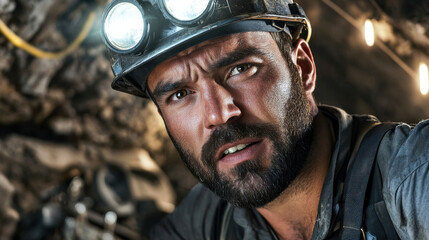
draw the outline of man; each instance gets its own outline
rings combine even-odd
[[[109,23],[115,12],[126,11],[131,15],[133,7],[121,9],[119,0],[106,9],[104,32],[113,57],[114,88],[144,97],[150,97],[156,104],[172,140],[186,165],[202,184],[198,184],[176,210],[153,229],[151,239],[336,239],[347,236],[346,231],[352,228],[343,221],[350,212],[344,203],[350,170],[363,136],[378,122],[374,117],[352,116],[337,108],[317,105],[313,96],[316,78],[315,64],[307,41],[312,30],[301,8],[290,1],[202,1],[205,7],[194,6],[197,14],[179,11],[180,5],[169,5],[167,0],[154,4],[144,1],[137,7],[143,16],[163,15],[156,24],[147,20],[140,29],[143,33],[155,25],[165,30],[154,30],[151,36],[159,42],[135,37],[122,42],[109,35]],[[429,187],[425,182],[429,177],[429,122],[425,121],[413,128],[404,124],[397,125],[384,135],[377,153],[375,171],[370,166],[370,194],[361,198],[366,203],[364,223],[354,231],[368,239],[429,239]],[[179,26],[178,30],[171,30],[173,25]]]

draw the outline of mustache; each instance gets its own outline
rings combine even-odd
[[[262,138],[267,137],[273,139],[278,138],[278,134],[273,125],[267,124],[247,124],[235,122],[230,124],[216,128],[211,134],[209,138],[202,148],[201,155],[202,162],[206,165],[210,167],[215,165],[215,156],[219,148],[226,144],[245,138]]]

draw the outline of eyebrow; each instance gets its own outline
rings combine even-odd
[[[164,83],[159,83],[155,88],[153,92],[154,99],[155,98],[159,98],[159,97],[164,95],[169,92],[173,91],[180,88],[186,81],[185,79],[181,79],[181,80],[173,82],[167,81]]]
[[[265,56],[267,54],[258,49],[253,47],[248,47],[246,48],[240,48],[233,51],[229,53],[224,57],[209,66],[209,69],[212,70],[224,67],[232,64],[247,57],[252,56]],[[164,95],[169,92],[176,90],[183,86],[187,79],[180,79],[182,80],[172,82],[167,80],[165,83],[159,83],[155,88],[153,92],[154,98],[158,98]]]
[[[246,47],[248,48],[243,48],[237,49],[227,55],[226,57],[222,58],[215,63],[210,66],[210,69],[216,69],[224,67],[232,64],[249,56],[265,56],[266,54],[260,50],[256,48],[252,47]]]

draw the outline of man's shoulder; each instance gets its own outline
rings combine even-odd
[[[350,127],[354,128],[353,130],[354,134],[362,132],[363,134],[371,126],[375,123],[380,122],[375,116],[367,114],[349,114],[344,110],[340,108],[333,106],[320,104],[318,107],[321,112],[326,116],[330,118],[336,126],[340,132],[348,131]]]
[[[402,184],[405,178],[407,177],[419,167],[420,167],[424,164],[429,162],[429,120],[425,120],[414,126],[403,123],[399,123],[396,127],[387,133],[381,142],[378,154],[377,156],[379,165],[382,171],[383,177],[389,178],[389,187],[391,192],[396,191],[400,184]]]
[[[173,213],[165,217],[151,232],[151,239],[214,239],[211,235],[217,232],[216,229],[220,224],[218,224],[221,220],[224,211],[227,205],[227,203],[199,182],[189,193],[185,199],[180,204]]]
[[[377,156],[377,162],[379,166],[382,177],[383,185],[383,196],[391,218],[397,229],[398,234],[402,237],[413,239],[426,239],[429,235],[429,211],[421,211],[429,206],[427,199],[429,199],[429,167],[429,120],[425,120],[414,126],[403,123],[399,124],[393,129],[387,133],[381,142]]]

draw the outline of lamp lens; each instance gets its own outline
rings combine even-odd
[[[119,50],[129,50],[135,47],[141,40],[143,36],[145,29],[144,20],[142,12],[134,4],[127,2],[122,2],[113,7],[107,15],[104,26],[104,31],[108,40],[112,46]]]
[[[212,0],[164,0],[164,5],[169,14],[179,21],[191,21],[196,19],[202,15],[205,12]]]

